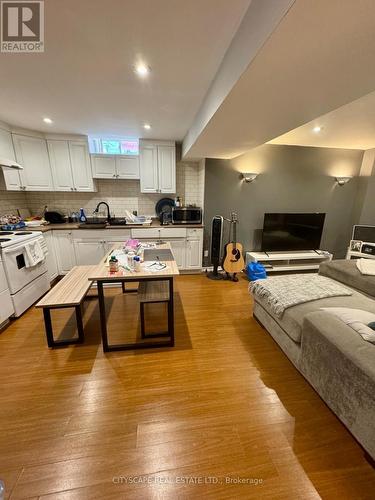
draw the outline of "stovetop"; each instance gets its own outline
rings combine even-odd
[[[27,241],[33,239],[38,236],[43,234],[39,231],[28,231],[24,230],[10,231],[0,231],[0,248],[2,248],[17,244],[21,242]]]

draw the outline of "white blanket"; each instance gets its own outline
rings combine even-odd
[[[249,291],[260,298],[265,299],[271,310],[277,317],[281,317],[287,308],[300,304],[319,299],[337,296],[349,296],[353,293],[348,289],[332,279],[315,274],[296,274],[292,275],[288,275],[272,277],[251,282],[249,286]]]
[[[368,275],[375,276],[375,260],[374,260],[362,258],[356,261],[356,265],[362,275]]]
[[[41,245],[39,241],[37,240],[25,244],[24,250],[24,254],[25,264],[26,268],[34,267],[45,259],[45,254]]]

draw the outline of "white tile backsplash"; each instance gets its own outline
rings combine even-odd
[[[126,210],[132,211],[137,210],[138,214],[154,215],[155,205],[160,198],[167,197],[174,197],[174,195],[162,194],[148,194],[140,193],[140,182],[135,180],[96,180],[98,191],[94,193],[48,192],[28,192],[24,193],[18,192],[0,191],[0,214],[7,213],[15,213],[17,208],[29,208],[33,215],[41,215],[46,204],[50,210],[58,210],[66,214],[76,211],[83,207],[87,215],[91,215],[96,206],[101,201],[108,202],[112,214],[123,216]],[[182,197],[183,203],[203,206],[204,174],[202,177],[202,166],[200,162],[187,162],[179,161],[176,166],[177,195]]]

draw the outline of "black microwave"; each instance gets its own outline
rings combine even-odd
[[[202,209],[198,207],[172,207],[172,224],[202,224]]]

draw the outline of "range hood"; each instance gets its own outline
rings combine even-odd
[[[13,160],[6,159],[4,158],[0,158],[0,167],[4,167],[12,169],[21,170],[24,168]]]

